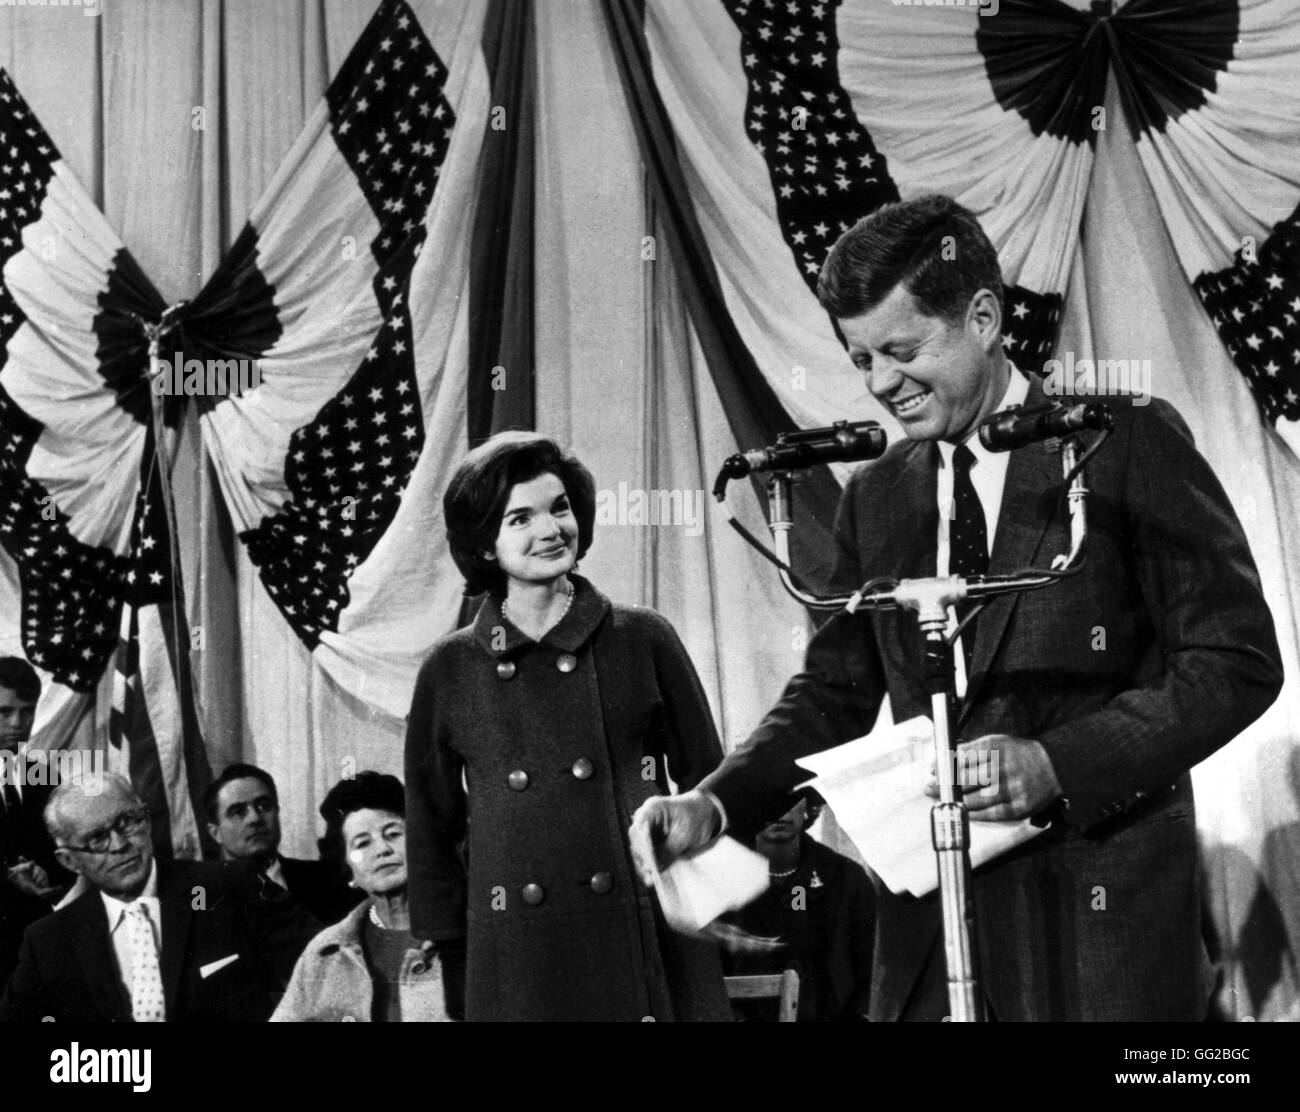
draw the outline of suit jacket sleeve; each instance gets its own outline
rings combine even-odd
[[[706,695],[690,657],[676,632],[668,621],[654,614],[653,656],[658,683],[664,693],[665,713],[663,747],[669,774],[680,792],[691,790],[722,761],[722,748]]]
[[[439,707],[437,684],[437,655],[425,663],[417,679],[407,726],[405,749],[408,866],[412,932],[417,938],[443,944],[466,935],[466,872],[461,848],[466,834],[466,799],[463,781],[464,761],[451,746],[448,727]]]
[[[849,615],[840,611],[822,626],[809,643],[803,670],[789,682],[782,696],[744,745],[729,755],[720,768],[699,785],[717,796],[727,813],[728,831],[744,841],[766,822],[789,809],[788,793],[812,775],[792,763],[798,758],[836,746],[868,732],[874,724],[887,689],[870,614]],[[855,537],[861,486],[871,466],[857,470],[839,503],[835,528],[837,550],[831,590],[848,594],[861,586],[865,578]]]
[[[44,1015],[53,1014],[47,1001],[43,981],[29,933],[24,938],[20,948],[17,964],[0,999],[0,1022],[27,1021],[39,1021]]]
[[[1189,429],[1171,405],[1153,399],[1150,413],[1135,417],[1124,475],[1125,517],[1142,596],[1163,658],[1163,672],[1116,695],[1101,707],[1041,734],[1068,803],[1067,821],[1083,830],[1124,810],[1149,792],[1166,786],[1248,726],[1274,701],[1282,683],[1282,666],[1273,623],[1244,533],[1217,478],[1195,447]]]

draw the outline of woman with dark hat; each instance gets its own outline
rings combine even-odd
[[[669,790],[669,776],[682,791],[691,788],[721,760],[720,746],[704,693],[688,656],[668,621],[648,609],[613,604],[575,570],[592,541],[596,496],[591,472],[547,437],[518,432],[500,434],[467,455],[443,500],[451,551],[471,593],[484,595],[474,623],[439,642],[419,673],[408,723],[406,755],[413,931],[436,944],[453,984],[465,955],[464,1017],[471,1020],[678,1020],[731,1018],[713,943],[674,934],[633,871],[626,838],[631,815],[643,800]]]
[[[285,995],[271,1021],[438,1021],[448,1019],[440,966],[430,944],[418,942],[411,933],[407,896],[405,797],[402,783],[394,776],[368,771],[334,785],[319,808],[327,829],[319,844],[322,860],[333,865],[369,896],[340,922],[325,929],[311,941],[297,963]]]

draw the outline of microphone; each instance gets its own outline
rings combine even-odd
[[[1064,437],[1085,429],[1103,430],[1112,428],[1113,416],[1108,406],[1095,403],[1085,403],[1072,406],[1053,404],[1028,410],[1016,407],[994,414],[980,426],[978,434],[981,443],[988,451],[996,452],[1012,450],[1034,442],[1057,437]]]
[[[804,468],[822,463],[863,461],[879,457],[887,448],[887,437],[880,425],[873,421],[848,422],[840,421],[831,426],[780,434],[774,445],[735,454],[723,463],[722,476],[728,479],[739,478],[755,472]]]

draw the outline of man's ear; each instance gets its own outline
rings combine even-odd
[[[64,847],[57,847],[55,850],[55,858],[63,867],[76,874],[81,875],[82,871],[77,856],[71,851]]]
[[[206,825],[212,839],[220,845],[221,841],[219,834],[220,827],[218,823],[208,822]]]
[[[987,351],[1001,348],[1002,336],[1002,309],[996,296],[988,288],[981,288],[973,296],[968,308],[967,325],[974,333]]]

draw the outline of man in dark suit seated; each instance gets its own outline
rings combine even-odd
[[[281,839],[278,794],[273,778],[263,770],[250,764],[238,763],[228,766],[209,787],[203,799],[209,830],[220,847],[222,860],[244,862],[261,881],[263,894],[271,899],[286,893],[324,926],[339,922],[365,895],[348,887],[341,877],[322,862],[284,857],[278,853]]]
[[[1084,566],[1046,589],[998,597],[962,630],[955,655],[962,788],[977,788],[974,771],[999,765],[994,789],[966,795],[972,821],[1035,818],[1048,830],[974,874],[975,946],[987,1011],[1000,1020],[1204,1020],[1212,981],[1201,933],[1196,828],[1189,770],[1260,717],[1281,690],[1282,670],[1274,626],[1245,536],[1228,499],[1174,407],[1156,398],[1143,406],[1116,399],[1113,437],[1087,465],[1089,534]],[[883,207],[843,235],[826,259],[818,290],[874,396],[896,416],[908,438],[853,474],[840,501],[833,588],[849,594],[870,578],[1014,573],[1070,550],[1058,445],[1036,443],[1009,453],[989,453],[974,434],[988,416],[1011,405],[1043,403],[1043,385],[1011,364],[1003,350],[1004,293],[997,254],[973,215],[946,197],[927,197]],[[634,818],[631,838],[644,877],[661,861],[705,844],[723,828],[742,839],[788,807],[789,791],[807,777],[793,761],[868,733],[887,693],[896,722],[930,713],[917,622],[909,610],[833,616],[811,640],[803,669],[749,739],[691,793],[647,801]],[[878,902],[870,1018],[940,1020],[949,1012],[939,899],[882,892]]]
[[[250,892],[245,868],[221,863],[154,860],[148,811],[125,778],[110,775],[57,787],[45,814],[60,862],[86,880],[89,889],[66,906],[27,927],[15,971],[0,1002],[0,1021],[262,1021],[268,1019],[314,926],[304,914],[294,923],[268,917]]]
[[[40,678],[28,662],[20,657],[0,657],[0,987],[6,982],[14,966],[25,926],[49,913],[71,883],[72,878],[55,860],[53,843],[44,825],[42,814],[50,793],[48,767],[41,765],[39,783],[33,781],[27,749],[41,687]]]

